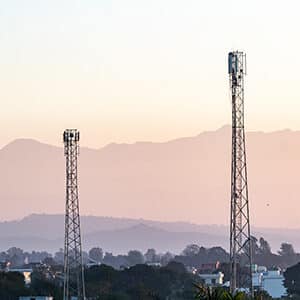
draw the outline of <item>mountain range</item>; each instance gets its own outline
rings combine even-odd
[[[112,252],[115,254],[127,253],[130,249],[136,249],[144,252],[149,248],[154,248],[159,252],[164,252],[169,251],[175,254],[181,253],[186,245],[194,243],[205,247],[220,246],[228,250],[229,239],[228,231],[228,227],[219,225],[201,225],[185,222],[163,222],[141,219],[132,219],[105,217],[86,216],[82,216],[81,220],[83,241],[83,248],[87,250],[95,246],[102,247],[104,251]],[[4,251],[11,247],[18,247],[30,251],[32,250],[39,251],[45,250],[52,253],[63,247],[64,225],[64,215],[32,214],[20,220],[4,222],[0,222],[0,251]],[[253,234],[258,238],[262,236],[269,241],[274,252],[278,251],[281,242],[291,242],[297,250],[300,249],[300,243],[298,239],[300,230],[253,228]]]
[[[162,143],[140,142],[133,144],[110,144],[100,149],[81,148],[79,160],[79,178],[80,208],[82,214],[130,218],[137,219],[141,218],[165,221],[186,221],[201,224],[228,224],[229,216],[230,186],[231,126],[225,126],[215,131],[205,132],[193,137],[177,139]],[[247,132],[247,154],[251,221],[254,226],[261,227],[298,228],[300,222],[298,213],[300,194],[299,186],[300,152],[300,131],[283,130],[274,132]],[[65,166],[63,149],[28,139],[18,139],[8,144],[0,150],[0,199],[2,206],[0,213],[0,220],[8,220],[19,219],[32,213],[60,214],[64,212],[65,182]]]

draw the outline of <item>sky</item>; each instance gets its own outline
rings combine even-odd
[[[300,108],[299,71],[300,67],[299,16],[300,2],[296,0],[205,0],[47,0],[0,0],[0,147],[17,138],[31,138],[57,145],[61,144],[61,133],[66,128],[78,128],[81,132],[81,142],[84,146],[99,147],[112,142],[164,141],[179,137],[196,135],[205,130],[215,129],[231,122],[231,112],[227,68],[227,52],[237,49],[247,52],[247,70],[245,102],[246,110],[246,129],[270,131],[287,128],[300,130]]]

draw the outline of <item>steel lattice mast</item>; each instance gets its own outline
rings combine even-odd
[[[63,135],[64,149],[64,153],[66,157],[66,200],[65,223],[65,233],[64,256],[64,300],[70,300],[74,297],[78,300],[85,300],[84,270],[83,267],[80,225],[79,204],[78,191],[77,172],[77,163],[79,152],[79,132],[75,129],[66,129]]]
[[[228,70],[230,79],[230,83],[232,106],[232,155],[231,178],[231,209],[230,232],[230,255],[231,271],[230,288],[233,293],[239,288],[247,288],[252,294],[252,261],[249,210],[246,155],[244,121],[244,76],[246,73],[246,57],[244,53],[239,51],[229,52],[228,61]]]

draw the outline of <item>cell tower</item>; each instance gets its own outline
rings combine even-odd
[[[247,175],[246,152],[245,141],[244,118],[244,75],[246,75],[246,55],[239,51],[229,52],[228,61],[228,70],[229,74],[232,104],[232,154],[231,177],[231,207],[230,240],[230,257],[231,269],[230,288],[233,293],[240,288],[248,289],[252,294],[252,256],[250,228],[249,209]]]
[[[75,129],[68,129],[63,132],[64,152],[66,159],[66,201],[65,224],[64,264],[64,296],[63,300],[69,300],[73,299],[80,300],[85,300],[85,294],[84,273],[82,257],[82,252],[79,207],[78,188],[77,175],[77,163],[79,152],[79,132]]]

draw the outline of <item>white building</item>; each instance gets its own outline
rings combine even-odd
[[[148,262],[146,263],[148,266],[157,267],[161,267],[162,266],[160,262]]]
[[[261,289],[262,287],[262,281],[263,273],[259,272],[254,272],[256,273],[252,273],[252,284],[254,288]]]
[[[210,286],[219,286],[223,285],[223,281],[224,275],[222,272],[219,272],[215,274],[199,274],[199,277],[204,280],[205,284],[205,285]]]
[[[280,298],[286,295],[287,291],[283,284],[284,278],[280,270],[272,270],[266,271],[266,269],[262,269],[263,272],[259,272],[259,271],[252,274],[253,285],[255,289],[256,288],[261,289],[265,291],[273,298]]]
[[[284,283],[284,277],[280,271],[281,270],[275,270],[273,271],[268,271],[265,273],[263,273],[262,288],[264,290],[271,296],[274,298],[281,298],[281,297],[286,295],[287,292],[285,287],[284,286],[283,281]]]

